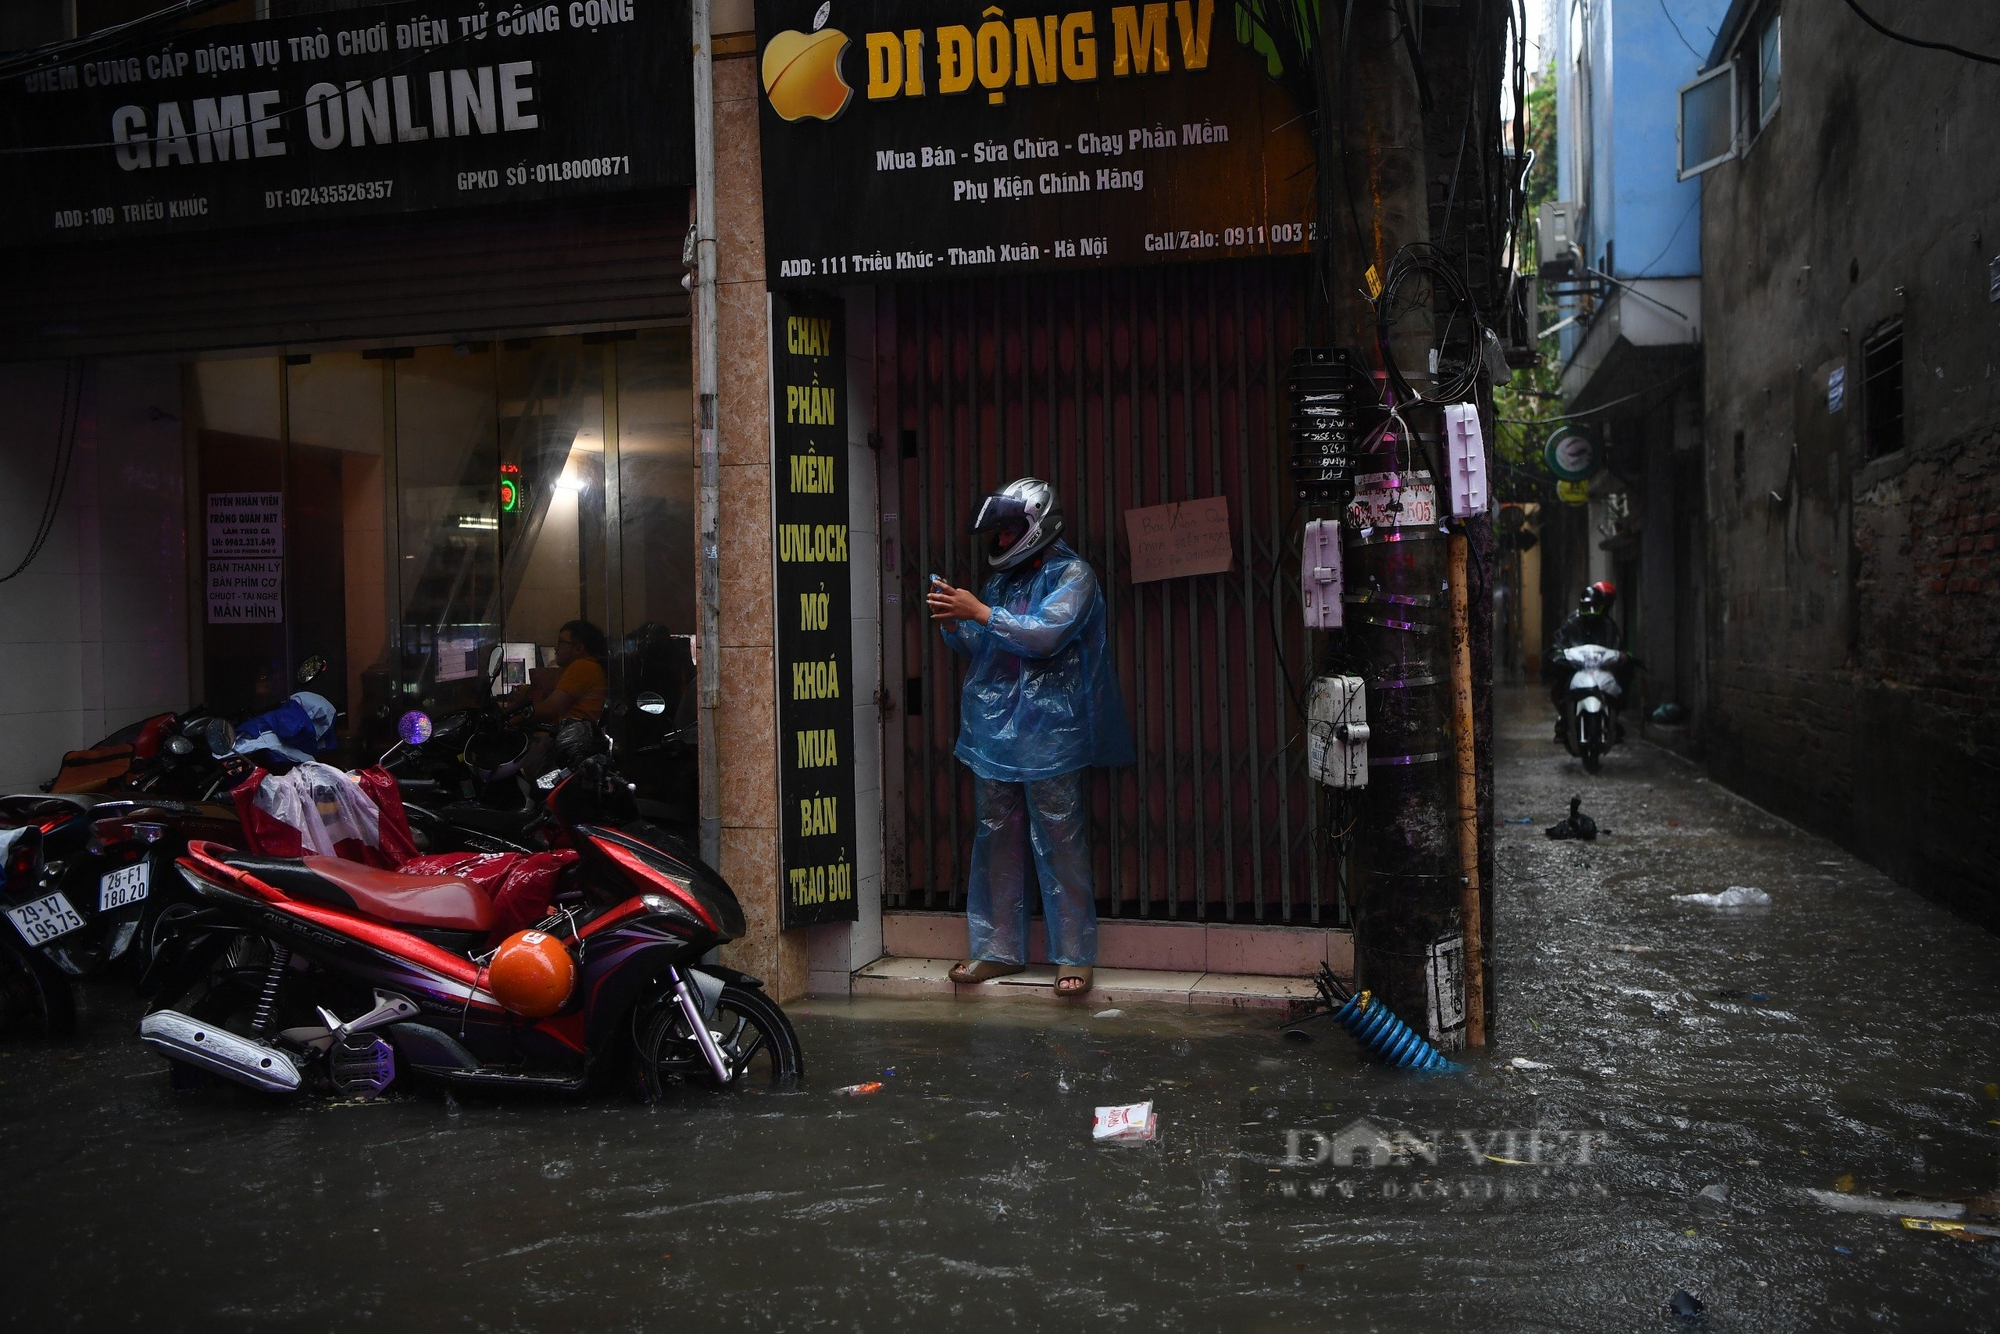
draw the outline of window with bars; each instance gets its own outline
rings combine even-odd
[[[1904,445],[1903,330],[1901,320],[1883,325],[1864,341],[1862,349],[1864,440],[1866,455],[1872,458],[1895,452]]]

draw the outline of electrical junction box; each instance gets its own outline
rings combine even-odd
[[[1343,622],[1343,574],[1340,524],[1338,520],[1313,520],[1306,523],[1302,556],[1302,584],[1305,624],[1308,629],[1329,630],[1342,628]]]
[[[1477,407],[1472,404],[1455,404],[1446,406],[1443,413],[1446,438],[1446,467],[1452,515],[1458,519],[1486,514],[1489,501],[1485,452]]]
[[[1307,703],[1308,776],[1332,788],[1364,788],[1368,781],[1368,737],[1363,680],[1357,676],[1326,676],[1312,680]]]
[[[1569,277],[1575,270],[1575,248],[1574,244],[1577,204],[1570,201],[1548,201],[1539,206],[1537,223],[1537,273],[1544,279]]]

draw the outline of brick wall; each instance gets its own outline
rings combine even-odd
[[[1835,838],[1911,885],[2000,930],[2000,482],[2000,306],[1988,301],[1989,265],[2000,252],[2000,175],[1967,168],[1984,129],[2000,114],[2000,85],[1972,63],[1884,41],[1838,7],[1786,7],[1784,85],[1780,109],[1742,156],[1703,178],[1705,477],[1709,510],[1706,752],[1716,777],[1768,807]],[[1862,342],[1897,319],[1903,327],[1903,448],[1883,452],[1866,441]],[[1960,43],[2000,45],[2000,11],[1967,12]],[[1844,381],[1837,409],[1827,391],[1836,372]]]

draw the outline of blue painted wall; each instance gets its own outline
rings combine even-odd
[[[1550,0],[1557,73],[1559,197],[1584,204],[1580,241],[1592,266],[1602,268],[1607,246],[1612,256],[1609,272],[1619,278],[1696,276],[1700,271],[1699,180],[1677,181],[1677,90],[1700,69],[1727,7],[1727,0]],[[1588,59],[1580,70],[1576,57],[1579,40]]]

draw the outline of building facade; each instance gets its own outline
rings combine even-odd
[[[1707,68],[1733,95],[1715,163],[1702,177],[1705,487],[1709,519],[1706,752],[1714,774],[1751,798],[1838,840],[1914,887],[1989,925],[2000,923],[2000,706],[2000,571],[2000,393],[1990,371],[2000,346],[2000,180],[1979,166],[1978,135],[2000,109],[2000,82],[1986,65],[1900,43],[1868,27],[1847,8],[1735,3],[1719,28]],[[2000,18],[1983,9],[1895,19],[1912,36],[1984,51],[2000,50]]]
[[[714,860],[743,902],[748,932],[724,954],[784,996],[845,991],[879,957],[961,955],[972,789],[953,753],[960,676],[922,607],[929,573],[977,587],[983,569],[963,530],[977,496],[1027,472],[1063,489],[1070,541],[1100,572],[1142,763],[1092,780],[1102,963],[1171,973],[1303,975],[1325,960],[1348,972],[1352,818],[1307,777],[1299,704],[1326,646],[1303,628],[1284,381],[1294,348],[1329,334],[1308,324],[1316,223],[1312,151],[1272,53],[1222,4],[1077,7],[1031,19],[919,14],[877,34],[860,14],[819,22],[809,4],[715,4],[704,53],[682,7],[605,2],[506,12],[436,5],[424,28],[357,4],[230,5],[140,47],[123,38],[14,62],[16,140],[76,148],[87,166],[37,168],[62,205],[9,214],[0,396],[18,432],[3,453],[26,532],[55,495],[47,548],[0,596],[17,688],[0,742],[0,783],[22,789],[121,724],[198,700],[239,716],[283,697],[302,661],[327,658],[345,762],[372,760],[406,709],[449,710],[543,667],[562,624],[587,618],[608,632],[611,733],[629,739],[639,693],[659,691],[681,721],[702,708],[699,667],[713,666]],[[1387,267],[1384,233],[1434,239],[1483,276],[1510,236],[1504,165],[1485,146],[1501,78],[1501,15],[1431,3],[1407,32],[1387,5],[1358,27],[1354,179],[1403,210],[1343,251],[1343,267]],[[717,371],[712,419],[697,396],[704,332],[693,314],[689,57],[712,62]],[[1149,529],[1191,503],[1222,519],[1199,569]],[[715,538],[699,533],[701,443],[714,430]],[[697,664],[704,561],[716,572],[714,658]],[[63,36],[62,17],[13,33],[21,43]],[[1486,619],[1472,618],[1475,662],[1488,675]],[[1108,114],[1076,111],[1093,82]],[[1484,309],[1505,300],[1474,276]]]
[[[1595,445],[1598,470],[1572,503],[1542,506],[1543,630],[1561,622],[1586,584],[1607,578],[1617,584],[1627,644],[1646,663],[1630,719],[1663,743],[1692,749],[1702,713],[1702,491],[1700,482],[1702,287],[1700,186],[1680,176],[1674,131],[1675,92],[1698,63],[1688,40],[1705,42],[1722,15],[1723,0],[1666,7],[1637,0],[1557,0],[1554,14],[1558,133],[1557,210],[1543,224],[1542,282],[1557,295],[1562,410],[1568,427]]]

